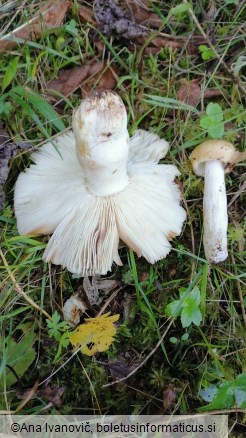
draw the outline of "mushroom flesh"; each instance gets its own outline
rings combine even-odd
[[[228,257],[227,242],[227,229],[228,225],[227,204],[227,200],[224,174],[229,172],[237,162],[244,160],[246,157],[246,152],[238,152],[230,142],[222,140],[210,139],[197,146],[190,155],[190,159],[195,173],[200,176],[204,176],[204,188],[203,211],[204,229],[203,240],[205,255],[208,260],[213,263],[218,263],[223,261]]]
[[[74,112],[72,121],[73,131],[61,134],[32,155],[33,164],[23,173],[19,175],[15,190],[15,210],[19,234],[52,234],[42,258],[47,262],[66,266],[69,271],[83,276],[87,275],[104,274],[111,270],[113,262],[122,265],[118,252],[119,238],[140,256],[144,256],[151,264],[163,258],[168,254],[171,248],[170,240],[175,236],[180,234],[186,215],[184,210],[180,205],[180,191],[174,180],[180,173],[174,165],[159,165],[158,161],[166,155],[169,147],[167,142],[151,132],[138,129],[130,139],[127,128],[127,112],[121,99],[116,93],[108,91],[90,93]]]

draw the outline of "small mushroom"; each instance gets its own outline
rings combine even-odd
[[[223,261],[228,257],[227,246],[227,229],[228,225],[227,202],[224,174],[232,170],[235,164],[246,159],[246,152],[238,152],[235,148],[229,141],[210,139],[197,146],[190,155],[190,159],[195,173],[200,176],[204,176],[204,194],[203,205],[204,231],[203,240],[205,255],[208,260],[213,263],[218,263]]]
[[[63,308],[64,320],[68,322],[68,324],[72,327],[74,327],[79,324],[80,320],[81,314],[85,313],[85,312],[87,308],[84,302],[76,295],[72,295],[64,304]]]
[[[26,172],[19,175],[15,190],[15,210],[19,234],[53,234],[47,245],[43,258],[47,262],[66,266],[69,271],[82,276],[99,274],[104,275],[111,269],[113,262],[122,265],[118,252],[119,238],[140,256],[144,256],[151,264],[163,258],[168,254],[171,248],[170,240],[175,236],[180,234],[186,215],[184,210],[180,205],[180,194],[178,185],[173,181],[180,171],[173,165],[158,165],[158,161],[166,155],[169,147],[168,143],[152,133],[138,129],[130,139],[127,129],[127,115],[125,107],[120,97],[111,91],[91,92],[74,112],[72,121],[73,131],[59,135],[52,143],[48,142],[31,156],[34,162]]]

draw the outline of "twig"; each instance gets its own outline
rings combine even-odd
[[[0,415],[7,414],[15,414],[21,410],[29,401],[35,394],[39,385],[39,383],[37,380],[34,385],[28,393],[24,400],[22,400],[22,401],[19,405],[15,410],[4,411],[0,411]],[[8,435],[3,435],[6,436]]]
[[[44,314],[43,315],[50,320],[52,320],[51,316],[43,309],[30,298],[23,290],[16,280],[12,272],[4,255],[1,249],[0,250],[0,255],[2,259],[4,265],[13,284],[15,289],[31,306],[35,308],[40,312]]]
[[[112,294],[106,301],[100,310],[97,314],[97,317],[101,316],[110,303],[115,297],[118,293],[120,291],[126,287],[124,286],[122,287],[121,287],[112,293]]]
[[[172,318],[167,327],[165,331],[154,348],[143,360],[139,365],[126,376],[123,377],[119,379],[104,385],[103,386],[104,388],[110,386],[114,385],[128,379],[130,377],[138,371],[149,359],[157,350],[163,341],[166,335],[174,321],[174,319]],[[169,317],[168,321],[170,319]]]

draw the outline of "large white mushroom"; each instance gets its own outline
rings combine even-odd
[[[70,272],[82,275],[106,274],[111,269],[113,262],[122,265],[118,252],[119,238],[140,256],[144,256],[151,264],[163,258],[168,254],[171,248],[170,240],[175,236],[180,234],[186,215],[180,204],[180,191],[174,180],[179,173],[174,165],[158,165],[158,161],[166,155],[169,145],[155,134],[138,129],[130,140],[127,128],[127,115],[123,102],[117,94],[110,91],[92,92],[74,112],[72,121],[73,131],[58,136],[55,141],[56,149],[50,141],[32,155],[33,165],[18,177],[15,190],[15,210],[19,234],[53,234],[47,245],[43,258],[47,262],[64,265]]]
[[[203,243],[206,259],[213,263],[218,263],[223,261],[228,257],[227,242],[227,229],[228,225],[227,200],[224,175],[230,171],[235,165],[238,162],[246,159],[246,152],[240,152],[236,150],[232,143],[224,140],[210,139],[197,146],[190,155],[190,159],[195,173],[200,176],[204,177],[203,219],[204,223]]]

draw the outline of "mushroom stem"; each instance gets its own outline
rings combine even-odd
[[[218,160],[213,160],[205,163],[204,199],[203,203],[204,215],[204,234],[203,241],[206,258],[213,263],[223,262],[228,257],[227,246],[227,228],[228,224],[227,207],[227,201],[224,174],[224,165]]]
[[[129,151],[129,136],[127,128],[127,115],[125,107],[121,99],[117,94],[105,91],[91,93],[74,112],[73,119],[73,127],[76,143],[76,151],[78,160],[82,168],[86,181],[86,185],[89,192],[97,196],[109,196],[120,192],[127,187],[129,180],[126,169]]]
[[[86,178],[88,190],[96,196],[109,196],[120,192],[127,187],[129,180],[126,169],[126,165],[129,151],[129,136],[127,131],[123,134],[123,138],[102,141],[92,148],[89,144],[89,151],[88,156],[80,156],[80,164],[83,169]]]

